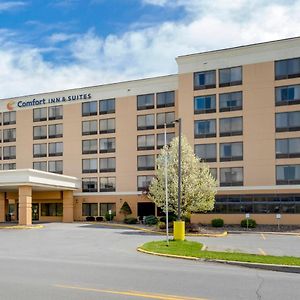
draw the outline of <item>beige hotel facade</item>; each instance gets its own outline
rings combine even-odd
[[[69,222],[85,220],[87,216],[101,217],[109,210],[116,212],[116,220],[123,220],[119,212],[123,203],[127,201],[136,217],[161,213],[147,198],[147,187],[155,172],[155,158],[164,142],[164,123],[167,123],[168,141],[178,134],[178,129],[173,121],[182,118],[182,130],[198,156],[208,163],[218,182],[218,188],[214,211],[204,214],[193,214],[191,220],[196,223],[209,223],[213,218],[222,217],[226,223],[239,223],[248,212],[259,224],[276,224],[280,215],[280,224],[300,224],[300,37],[177,57],[178,74],[111,84],[5,99],[0,101],[1,119],[0,219],[0,223],[11,218],[27,226],[32,220]]]

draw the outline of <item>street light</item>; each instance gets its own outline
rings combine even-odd
[[[167,242],[167,246],[169,246],[169,229],[168,225],[169,221],[168,216],[168,169],[167,171],[168,165],[168,152],[166,152],[165,159],[165,191],[166,209],[166,232]],[[164,146],[166,150],[167,144],[167,135],[166,128],[167,126],[165,122],[164,125]]]
[[[181,219],[181,182],[181,139],[182,131],[181,122],[181,118],[178,118],[178,119],[174,121],[174,123],[178,123],[179,127],[179,136],[178,153],[178,221],[182,220]]]

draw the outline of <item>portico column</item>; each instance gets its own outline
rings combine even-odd
[[[6,214],[5,195],[4,193],[0,193],[0,222],[4,222],[6,221],[5,216]]]
[[[22,225],[32,225],[32,187],[30,186],[20,186],[19,189],[19,224]]]
[[[73,191],[63,191],[63,222],[65,223],[69,223],[74,221],[74,210],[73,195]]]

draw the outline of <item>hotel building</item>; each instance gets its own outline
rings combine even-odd
[[[168,142],[179,133],[173,121],[182,118],[182,130],[198,156],[208,163],[218,182],[218,188],[214,211],[204,214],[192,214],[192,222],[209,223],[213,218],[222,217],[226,223],[239,223],[248,212],[259,224],[276,224],[279,216],[281,224],[300,224],[300,37],[176,57],[179,74],[13,98],[1,100],[0,150],[1,156],[0,189],[0,221],[4,221],[9,212],[22,224],[31,224],[31,219],[42,221],[62,221],[85,220],[87,216],[104,216],[108,210],[116,211],[116,219],[121,221],[120,208],[126,200],[136,217],[158,213],[155,205],[149,201],[145,192],[155,172],[155,159],[164,143],[164,126],[166,122]]]

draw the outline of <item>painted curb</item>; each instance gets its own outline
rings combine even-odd
[[[1,226],[0,224],[0,230],[11,229],[9,230],[13,229],[16,230],[31,229],[40,229],[44,228],[44,225],[30,226],[17,226],[19,225],[13,226]]]
[[[185,256],[176,255],[153,252],[145,250],[138,246],[137,251],[138,251],[142,253],[148,254],[156,256],[168,257],[169,258],[181,259],[197,261],[215,263],[225,264],[230,265],[243,267],[259,269],[273,271],[300,274],[300,266],[279,265],[269,264],[254,263],[248,262],[232,261],[222,260],[212,259],[200,258]],[[206,249],[202,249],[206,246],[204,244],[201,251],[203,251]]]
[[[110,227],[115,227],[124,228],[142,231],[148,233],[150,233],[160,235],[166,235],[166,233],[165,232],[161,232],[135,226],[128,225],[124,224],[108,223],[96,222],[84,222],[84,224],[91,224]],[[204,234],[185,234],[185,236],[194,237],[225,237],[229,234],[226,231],[225,232],[218,234],[208,234],[210,233]]]

